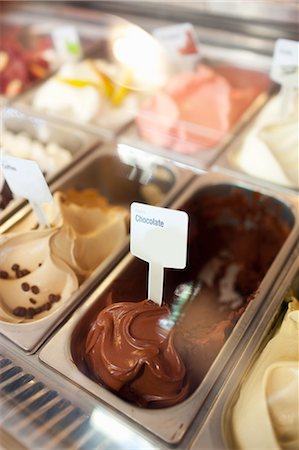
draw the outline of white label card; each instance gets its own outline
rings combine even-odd
[[[168,50],[173,51],[183,56],[183,55],[198,54],[199,52],[199,46],[196,34],[193,25],[189,23],[185,23],[181,24],[177,24],[158,28],[153,31],[153,36],[161,42]]]
[[[59,28],[55,28],[52,32],[52,39],[56,50],[60,56],[64,60],[78,60],[82,54],[82,50],[79,36],[77,31],[74,26],[64,26]]]
[[[182,23],[158,28],[153,31],[153,35],[167,51],[167,55],[172,61],[182,65],[185,70],[195,68],[199,61],[200,57],[200,45],[194,28],[191,23]]]
[[[48,224],[40,205],[42,203],[49,203],[53,201],[53,198],[43,174],[39,166],[35,161],[12,157],[7,155],[2,155],[0,161],[4,176],[11,191],[17,196],[25,198],[29,200],[34,210],[38,216],[39,222],[42,224]]]
[[[164,273],[164,268],[171,268],[182,269],[186,267],[187,250],[188,228],[188,216],[186,212],[157,207],[134,202],[131,205],[131,230],[130,249],[132,254],[149,263],[149,271],[148,298],[161,305],[162,301]]]
[[[292,87],[298,87],[299,74],[298,70],[299,66],[298,62],[299,60],[299,42],[285,39],[280,39],[276,41],[273,56],[271,70],[271,78],[276,82],[282,85],[286,85]]]

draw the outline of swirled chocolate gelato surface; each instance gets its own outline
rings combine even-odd
[[[148,299],[137,303],[131,302],[125,302],[115,303],[107,307],[100,312],[90,329],[86,340],[85,359],[90,371],[95,379],[119,394],[123,398],[142,407],[155,408],[165,407],[174,405],[184,400],[188,394],[189,388],[185,366],[174,345],[172,331],[166,335],[161,326],[161,320],[167,318],[170,312],[167,306],[160,307]]]

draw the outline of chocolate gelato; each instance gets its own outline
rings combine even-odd
[[[89,368],[95,379],[103,383],[112,390],[117,392],[122,397],[140,406],[154,408],[171,406],[180,402],[186,398],[189,388],[184,365],[174,346],[172,332],[166,334],[161,326],[161,320],[167,318],[170,312],[167,306],[160,307],[148,299],[137,303],[131,302],[122,302],[110,305],[99,313],[88,334],[86,342],[86,354],[85,358]]]

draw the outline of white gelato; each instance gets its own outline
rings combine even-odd
[[[297,450],[299,446],[299,303],[295,298],[290,304],[281,326],[274,337],[269,341],[242,385],[239,397],[233,409],[232,421],[233,431],[238,449],[247,450],[271,450]]]
[[[114,129],[121,127],[130,121],[135,117],[137,109],[137,95],[129,91],[124,87],[115,85],[109,77],[112,67],[106,63],[100,60],[87,60],[77,63],[66,63],[59,71],[57,75],[52,77],[39,88],[33,98],[33,106],[40,110],[45,111],[58,116],[79,122],[97,124],[103,127],[107,127]]]
[[[277,95],[264,108],[257,118],[252,128],[246,136],[239,150],[231,155],[232,163],[249,175],[288,187],[299,188],[299,158],[298,135],[298,111],[297,98],[286,118],[280,119],[282,103],[281,95]]]

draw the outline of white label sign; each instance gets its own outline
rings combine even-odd
[[[158,28],[153,31],[153,35],[165,48],[169,57],[175,62],[182,65],[185,70],[194,68],[197,64],[200,58],[200,45],[196,33],[192,24],[188,23],[181,24],[177,24],[164,27]]]
[[[29,200],[33,208],[36,213],[41,224],[47,224],[46,218],[40,206],[41,203],[49,203],[53,201],[53,198],[43,174],[37,163],[35,161],[22,159],[13,157],[4,154],[1,158],[1,165],[4,176],[11,191],[17,196],[25,198]]]
[[[82,54],[82,50],[79,36],[77,31],[74,26],[63,26],[65,27],[55,28],[52,32],[52,39],[56,50],[60,56],[64,60],[78,60]]]
[[[299,63],[299,42],[290,40],[280,39],[276,41],[273,57],[271,69],[271,78],[276,82],[283,85],[287,85],[291,87],[298,87],[298,79],[299,71],[298,73]]]
[[[183,269],[186,265],[187,251],[188,223],[188,216],[186,212],[151,206],[134,202],[131,206],[131,232],[130,249],[132,254],[149,263],[149,276],[148,297],[152,300],[161,305],[162,301],[164,272],[164,267],[169,268]]]

